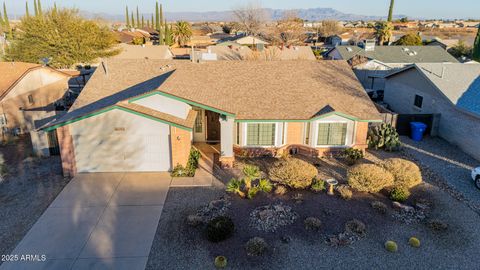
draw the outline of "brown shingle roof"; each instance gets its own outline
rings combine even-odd
[[[62,123],[115,104],[121,101],[157,90],[187,100],[202,104],[229,113],[235,114],[237,119],[248,120],[306,120],[319,115],[335,111],[364,120],[376,120],[381,119],[374,105],[348,65],[346,61],[217,61],[199,64],[183,61],[137,60],[109,60],[107,74],[101,66],[93,75],[67,115],[52,124]]]
[[[9,91],[29,72],[41,68],[45,68],[53,70],[58,72],[67,76],[71,76],[71,74],[57,70],[37,64],[20,62],[0,62],[0,100],[4,98]]]

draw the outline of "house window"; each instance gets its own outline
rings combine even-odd
[[[305,144],[308,145],[310,144],[310,137],[311,123],[309,122],[306,123],[305,132]]]
[[[196,117],[195,124],[194,128],[196,133],[202,133],[203,131],[203,117],[202,110],[198,108],[194,108],[195,111],[197,111],[197,115]]]
[[[415,95],[414,106],[418,108],[422,108],[423,104],[423,97],[419,95]]]
[[[34,102],[33,96],[32,95],[28,95],[28,102],[31,104],[35,103]]]
[[[318,126],[318,134],[317,145],[327,145],[336,146],[345,145],[347,128],[347,123],[320,123]]]
[[[247,126],[247,146],[271,146],[275,145],[275,137],[276,123],[248,123]]]

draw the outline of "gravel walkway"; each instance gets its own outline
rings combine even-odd
[[[471,178],[471,170],[476,167],[480,166],[480,162],[461,151],[460,149],[440,138],[434,138],[428,137],[420,142],[416,142],[407,137],[401,137],[404,148],[404,153],[408,155],[417,161],[423,166],[428,168],[441,179],[439,180],[445,183],[461,195],[459,199],[464,200],[472,206],[478,209],[480,214],[480,191],[476,189]]]

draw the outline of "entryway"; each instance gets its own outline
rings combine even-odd
[[[207,110],[200,108],[193,108],[198,112],[194,127],[194,132],[193,141],[197,143],[207,142],[211,144],[215,144],[220,142],[221,134],[220,114],[212,111]]]

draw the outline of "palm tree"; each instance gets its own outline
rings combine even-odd
[[[191,26],[188,22],[184,21],[178,21],[175,25],[174,30],[173,28],[172,35],[173,37],[175,42],[181,47],[186,45],[190,40],[192,35],[192,31]]]
[[[389,43],[392,37],[393,26],[392,23],[388,22],[378,22],[376,25],[376,32],[375,34],[377,38],[379,45],[384,45],[385,43]]]

